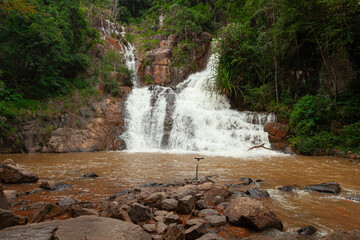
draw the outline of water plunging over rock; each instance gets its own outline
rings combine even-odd
[[[204,71],[190,75],[186,81],[172,88],[156,86],[144,87],[135,87],[125,103],[127,116],[125,120],[126,131],[121,137],[125,140],[128,150],[136,152],[144,152],[169,150],[179,152],[199,152],[203,154],[240,156],[269,155],[277,153],[263,149],[255,149],[249,152],[248,149],[255,145],[264,144],[269,147],[268,135],[264,130],[264,124],[276,121],[275,115],[250,112],[240,112],[230,109],[230,103],[226,97],[210,94],[206,89],[206,85],[211,79],[213,66],[215,62],[215,56],[211,56],[208,64]]]

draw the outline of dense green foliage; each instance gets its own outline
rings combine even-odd
[[[356,127],[360,117],[358,113],[360,90],[360,47],[360,7],[357,0],[346,1],[342,0],[323,1],[283,0],[274,1],[247,0],[237,13],[230,15],[231,23],[219,30],[219,40],[215,50],[219,55],[213,91],[228,95],[236,107],[262,111],[277,111],[282,121],[288,122],[292,135],[291,141],[302,154],[312,154],[319,151],[329,151],[336,147],[346,150],[359,151],[359,143],[354,143],[360,129]]]
[[[172,50],[172,66],[179,67],[193,65],[191,58],[198,49],[196,39],[204,32],[208,32],[218,39],[213,49],[218,56],[214,79],[209,87],[212,93],[227,95],[235,108],[262,111],[276,111],[280,120],[288,124],[291,133],[290,142],[303,154],[312,154],[336,150],[360,152],[360,6],[358,0],[206,0],[83,0],[79,2],[70,0],[51,1],[39,0],[0,0],[0,112],[7,117],[18,114],[21,105],[30,112],[44,111],[44,103],[41,99],[67,94],[75,89],[89,89],[89,82],[101,78],[105,84],[105,91],[115,96],[122,95],[118,88],[119,82],[113,80],[112,75],[117,73],[121,75],[125,85],[130,86],[133,73],[123,66],[123,56],[108,50],[102,62],[91,62],[88,51],[98,41],[98,32],[88,27],[99,15],[133,28],[135,24],[140,36],[129,34],[119,40],[133,42],[139,46],[140,55],[158,46],[160,40],[154,36],[161,34],[167,36],[174,33],[178,43]],[[144,58],[143,68],[151,59]],[[0,129],[5,123],[0,117]],[[145,81],[150,83],[151,79],[145,76]],[[89,71],[95,76],[89,78]]]
[[[78,4],[70,0],[48,2],[36,1],[34,3],[40,13],[28,14],[25,16],[2,11],[0,13],[3,17],[7,13],[7,19],[0,26],[0,68],[2,72],[1,80],[5,85],[6,91],[11,92],[15,91],[27,98],[42,98],[54,95],[67,93],[71,88],[81,72],[87,69],[89,62],[89,58],[86,54],[98,38],[98,33],[94,30],[89,28],[86,21],[84,12],[80,9]]]

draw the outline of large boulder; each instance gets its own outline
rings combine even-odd
[[[131,222],[131,220],[127,212],[124,211],[121,207],[118,202],[114,201],[110,203],[109,203],[101,213],[100,215],[103,217],[107,217],[114,218],[125,221],[130,222]]]
[[[255,188],[248,189],[246,192],[246,195],[249,195],[250,197],[261,198],[266,198],[270,197],[269,193],[265,190],[261,189],[255,187]]]
[[[36,174],[32,173],[21,167],[15,164],[6,163],[2,163],[2,170],[0,173],[0,178],[1,182],[8,184],[31,183],[36,182],[37,182],[39,178]]]
[[[173,213],[169,213],[165,215],[164,219],[164,223],[168,225],[171,224],[175,223],[179,224],[183,223],[182,222],[178,215],[172,214]]]
[[[175,193],[178,198],[179,199],[180,199],[188,195],[190,195],[195,196],[198,192],[199,191],[197,186],[195,185],[185,185],[185,186],[178,188]]]
[[[132,221],[137,224],[149,221],[151,218],[151,213],[149,207],[145,207],[144,205],[136,203],[134,203],[132,207],[129,208],[128,214]]]
[[[225,210],[225,214],[228,222],[233,225],[242,227],[249,228],[260,231],[270,228],[274,228],[282,230],[283,226],[282,222],[278,218],[274,212],[267,206],[261,202],[261,201],[246,197],[243,198],[235,199],[230,204]]]
[[[168,198],[170,199],[165,199],[162,203],[161,205],[161,209],[169,211],[177,210],[176,209],[178,205],[178,201],[172,198]]]
[[[9,209],[9,207],[6,195],[5,194],[3,191],[3,188],[1,184],[0,185],[0,209],[7,209],[5,210]]]
[[[230,190],[225,185],[219,184],[214,184],[211,188],[206,191],[205,192],[203,196],[205,200],[211,203],[216,203],[216,204],[220,203],[221,201],[219,203],[219,198],[223,200],[230,196],[231,194]]]
[[[148,206],[153,207],[159,208],[164,200],[166,199],[167,195],[165,192],[157,192],[149,195],[140,201],[143,204]]]
[[[185,231],[185,237],[187,240],[191,240],[199,238],[203,235],[207,233],[207,229],[204,223],[200,223],[191,227]]]
[[[208,216],[219,215],[221,214],[216,210],[212,209],[204,209],[202,210],[198,213],[198,216],[204,218]]]
[[[173,223],[168,226],[165,237],[165,240],[185,240],[185,231],[182,225],[180,224]]]
[[[31,222],[32,223],[37,223],[45,220],[54,218],[55,217],[60,215],[66,211],[60,207],[50,203],[45,203],[43,204],[37,208],[32,217]]]
[[[20,216],[14,214],[8,210],[2,209],[0,209],[0,230],[11,226],[19,225],[23,225],[27,223],[27,218]],[[1,238],[1,234],[0,236],[0,239],[7,239],[5,238]]]
[[[336,194],[340,193],[341,189],[340,185],[336,182],[326,182],[328,183],[324,183],[315,185],[308,185],[304,188],[307,190],[315,191],[320,192],[327,193]]]
[[[213,216],[209,216],[205,217],[205,219],[211,226],[218,227],[226,224],[226,220],[225,216],[221,215],[211,215]]]
[[[48,180],[50,181],[45,181],[41,182],[40,186],[39,187],[46,190],[57,191],[64,190],[72,187],[72,185],[66,183],[54,181],[52,180]]]
[[[110,218],[105,218],[93,216],[81,216],[81,217],[65,220],[59,220],[35,224],[30,224],[23,226],[18,226],[5,229],[0,232],[0,239],[14,240],[18,240],[21,235],[21,239],[34,240],[49,240],[53,239],[62,240],[77,240],[81,239],[94,240],[107,240],[111,239],[124,240],[151,240],[151,236],[147,233],[139,226],[132,223]]]
[[[177,209],[177,213],[182,214],[188,214],[192,212],[192,211],[195,207],[195,198],[189,194],[181,199],[179,199]]]

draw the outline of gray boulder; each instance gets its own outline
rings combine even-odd
[[[32,173],[17,165],[9,164],[2,164],[2,170],[0,173],[0,178],[1,182],[8,184],[30,183],[37,182],[39,178],[38,176],[33,173]]]
[[[161,209],[169,211],[177,210],[176,209],[178,205],[178,201],[172,198],[168,199],[165,199],[161,204]]]
[[[183,226],[180,224],[173,223],[168,226],[165,237],[165,240],[185,240],[185,232]]]
[[[134,203],[133,206],[129,208],[128,214],[132,221],[137,224],[142,222],[146,222],[150,220],[151,218],[151,213],[149,208],[144,206],[144,205],[136,203]]]
[[[32,217],[31,222],[32,223],[37,223],[45,220],[54,218],[55,217],[60,215],[66,211],[60,207],[53,204],[47,203],[45,203],[43,204],[37,208]]]
[[[140,201],[143,204],[148,206],[153,207],[159,208],[162,204],[162,203],[167,196],[165,192],[157,192],[149,195]]]
[[[193,219],[187,220],[185,226],[188,227],[189,227],[203,223],[205,223],[205,220],[204,220],[200,218],[196,218],[198,219]]]
[[[218,227],[226,224],[226,217],[222,215],[211,215],[213,216],[209,216],[205,217],[205,219],[211,226]]]
[[[41,183],[39,187],[46,190],[57,191],[64,190],[72,187],[72,185],[65,183],[55,181],[51,180],[49,181],[45,181],[41,182]]]
[[[175,223],[179,224],[183,223],[182,222],[178,215],[172,214],[170,213],[166,215],[165,214],[164,223],[167,225]]]
[[[308,185],[304,188],[307,190],[315,191],[325,193],[337,194],[340,193],[341,189],[340,185],[336,182],[326,182],[328,183],[323,183],[315,185]]]
[[[274,212],[267,206],[261,202],[261,201],[246,197],[242,198],[234,199],[230,204],[225,210],[225,214],[228,222],[233,225],[242,227],[249,228],[260,231],[270,228],[274,228],[282,230],[283,226],[282,222],[278,218]]]
[[[114,201],[110,203],[109,203],[101,213],[100,216],[105,217],[113,218],[129,222],[133,222],[132,221],[127,212],[124,211],[121,207],[118,202]]]
[[[11,211],[3,209],[0,209],[0,230],[5,228],[17,225],[23,225],[27,223],[27,218],[13,214]],[[0,234],[0,239],[2,239],[1,236]]]
[[[178,198],[179,199],[180,199],[188,195],[195,196],[198,192],[199,191],[197,186],[195,185],[185,185],[185,186],[178,188],[175,193]]]
[[[151,236],[143,230],[140,226],[127,222],[115,219],[92,216],[81,216],[81,217],[64,220],[58,220],[34,224],[30,224],[23,226],[17,226],[5,229],[0,232],[0,239],[14,240],[18,240],[21,235],[21,239],[32,240],[49,240],[53,239],[62,240],[77,240],[81,239],[94,240],[107,240],[111,239],[124,240],[151,240]]]
[[[177,209],[176,211],[180,214],[187,214],[191,213],[195,206],[195,198],[193,196],[189,195],[187,195],[179,200],[178,203]]]
[[[208,216],[218,215],[220,214],[217,210],[211,209],[204,209],[202,210],[198,213],[198,214],[199,217],[203,217],[204,218]]]
[[[207,233],[207,229],[204,223],[200,223],[191,227],[185,231],[185,237],[187,240],[191,240],[196,239]]]

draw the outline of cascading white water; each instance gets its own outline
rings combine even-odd
[[[160,86],[142,87],[134,87],[126,102],[126,115],[125,124],[127,131],[121,136],[125,141],[129,152],[149,152],[166,151],[174,153],[196,153],[208,155],[219,155],[239,157],[244,156],[260,156],[279,155],[279,153],[261,148],[257,148],[249,151],[250,147],[264,143],[269,148],[268,134],[264,130],[264,124],[276,121],[274,114],[266,114],[250,112],[240,112],[230,109],[230,102],[225,96],[211,95],[206,89],[206,83],[211,79],[215,56],[211,56],[208,64],[204,71],[190,75],[188,79],[174,89]]]
[[[123,45],[125,49],[125,55],[124,55],[126,62],[125,62],[127,67],[135,73],[134,75],[133,84],[134,86],[138,86],[138,79],[136,73],[136,61],[134,52],[135,48],[131,43],[127,42],[128,43]],[[121,28],[122,31],[119,33],[123,36],[121,37],[125,37],[125,29],[122,25]]]

